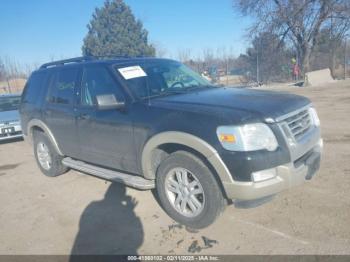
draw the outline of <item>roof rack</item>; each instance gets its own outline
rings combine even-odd
[[[79,57],[68,59],[67,59],[46,63],[40,66],[41,70],[43,68],[49,68],[47,67],[62,65],[70,63],[75,63],[89,61],[94,60],[94,57],[88,56],[82,56],[84,57]]]
[[[146,58],[150,56],[141,56],[143,55],[137,56],[131,56],[111,55],[106,55],[104,56],[85,56],[68,59],[60,60],[47,63],[44,64],[40,66],[40,69],[56,66],[63,65],[71,63],[76,63],[89,61],[103,59],[117,59],[136,58]]]

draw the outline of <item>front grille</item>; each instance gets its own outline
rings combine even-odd
[[[287,124],[289,128],[291,134],[294,136],[295,140],[297,140],[301,139],[304,134],[311,128],[311,119],[308,108],[298,112],[288,117],[284,120]]]

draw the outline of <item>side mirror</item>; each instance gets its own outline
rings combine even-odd
[[[118,101],[115,96],[114,94],[106,94],[104,95],[98,95],[96,96],[97,106],[99,110],[119,109],[123,108],[125,106],[125,102],[123,101]]]

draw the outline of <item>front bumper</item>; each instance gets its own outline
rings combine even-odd
[[[236,181],[227,183],[226,181],[223,184],[226,194],[229,199],[250,200],[258,199],[278,193],[284,190],[301,184],[306,180],[310,179],[319,169],[320,158],[323,146],[323,142],[321,138],[317,144],[302,157],[295,161],[282,165],[276,167],[276,177],[260,182],[244,182]]]
[[[4,136],[0,137],[0,141],[2,141],[14,139],[19,138],[23,138],[23,134],[21,132],[20,134],[16,134]]]

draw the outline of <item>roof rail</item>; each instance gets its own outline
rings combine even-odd
[[[99,56],[92,56],[92,58],[97,59],[120,59],[137,58],[148,58],[151,56],[139,55],[132,56],[128,55],[101,55]]]
[[[76,63],[81,62],[94,60],[96,58],[89,56],[82,56],[84,57],[79,57],[68,59],[67,59],[46,63],[40,66],[40,69],[45,68],[49,68],[47,67],[62,65],[70,63]]]
[[[103,59],[116,59],[135,58],[147,58],[150,56],[144,56],[140,55],[136,56],[130,56],[124,55],[126,56],[120,55],[106,55],[102,56],[85,56],[68,59],[60,60],[47,63],[44,64],[40,66],[40,69],[56,66],[72,63],[76,63],[88,61]]]

